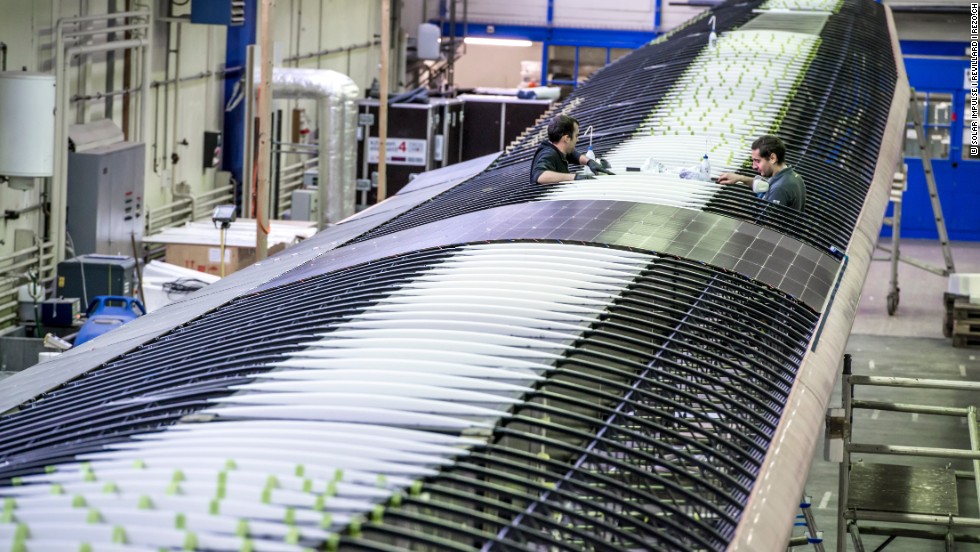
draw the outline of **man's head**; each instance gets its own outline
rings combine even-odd
[[[575,118],[561,114],[554,117],[548,125],[548,133],[549,141],[553,143],[559,150],[566,154],[574,153],[579,133],[579,124]]]
[[[756,139],[752,144],[752,150],[751,154],[753,163],[753,168],[766,178],[773,176],[782,167],[786,150],[785,145],[779,138],[771,135],[763,135]]]

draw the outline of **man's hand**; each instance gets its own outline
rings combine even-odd
[[[745,182],[741,176],[737,174],[725,172],[726,173],[721,173],[718,177],[717,182],[721,184],[734,184],[741,183]]]
[[[589,159],[587,165],[592,172],[596,174],[600,174],[601,173],[610,175],[614,174],[605,166],[594,160]]]
[[[589,174],[583,173],[579,172],[581,173],[576,173],[574,180],[584,180],[595,179],[595,176]]]

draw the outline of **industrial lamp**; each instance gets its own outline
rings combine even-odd
[[[212,214],[212,221],[217,228],[220,222],[220,275],[223,279],[225,275],[225,239],[227,230],[236,219],[236,206],[232,204],[223,204],[216,206]]]

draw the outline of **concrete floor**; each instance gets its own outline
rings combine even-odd
[[[888,316],[886,307],[890,270],[888,262],[874,262],[871,266],[847,348],[853,359],[852,365],[854,374],[886,375],[980,382],[980,349],[952,348],[951,340],[942,336],[944,311],[943,294],[947,288],[946,279],[902,263],[899,270],[900,302],[896,316]],[[967,424],[964,418],[862,410],[855,410],[854,441],[865,443],[970,449]],[[823,530],[826,550],[836,550],[839,464],[823,460],[823,443],[821,438],[811,466],[807,489],[813,500],[813,508],[818,528]],[[964,407],[971,404],[980,405],[980,398],[963,392],[902,390],[875,388],[856,392],[857,398],[909,403]],[[957,273],[980,273],[980,243],[953,243],[953,254]],[[937,241],[903,240],[902,254],[942,266],[943,256]],[[899,537],[883,549],[892,552],[925,552],[946,550],[942,542]],[[977,494],[972,480],[960,480],[957,486],[961,516],[977,517]],[[865,462],[944,468],[948,460],[864,455]],[[863,538],[864,548],[870,552],[884,543],[886,537],[868,536]],[[980,551],[980,544],[957,543],[956,550]],[[953,462],[952,469],[971,470],[970,461]],[[840,406],[839,381],[830,406]],[[847,539],[846,550],[856,550]],[[905,488],[909,485],[896,484],[896,488]]]

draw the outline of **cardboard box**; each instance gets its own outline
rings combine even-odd
[[[167,244],[166,249],[166,262],[186,268],[215,275],[221,276],[221,250],[220,246],[183,244]],[[256,249],[252,247],[226,246],[224,252],[224,276],[229,275],[254,263],[256,259]],[[268,255],[270,256],[284,249],[286,244],[278,243],[268,248]]]
[[[144,237],[144,244],[159,244],[165,247],[166,262],[181,267],[214,275],[220,276],[222,264],[221,252],[222,232],[210,221],[197,221],[178,227],[168,228],[156,234]],[[248,266],[256,261],[256,223],[254,219],[239,219],[231,224],[224,236],[224,274],[228,275]],[[268,255],[276,254],[291,244],[310,237],[316,233],[316,224],[308,221],[270,221],[268,239]]]
[[[166,249],[166,262],[189,269],[221,276],[221,247],[206,245],[176,244],[167,244]],[[228,275],[255,262],[256,250],[252,247],[246,247],[226,246],[224,250],[224,274]]]

